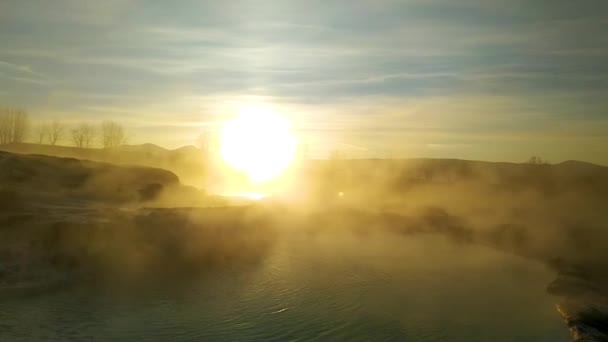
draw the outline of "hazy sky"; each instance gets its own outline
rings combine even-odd
[[[115,119],[124,123],[133,136],[131,143],[152,142],[169,148],[195,143],[197,136],[248,103],[263,103],[288,116],[297,134],[318,155],[337,148],[355,156],[447,157],[492,160],[522,161],[535,153],[555,162],[567,159],[579,159],[608,164],[608,0],[539,0],[269,1],[168,1],[0,0],[0,105],[19,106],[28,110],[35,119],[64,118],[68,121]]]

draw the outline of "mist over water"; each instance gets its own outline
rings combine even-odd
[[[554,275],[544,265],[482,247],[455,243],[439,235],[399,237],[373,234],[364,238],[344,233],[312,235],[303,232],[284,234],[258,265],[228,267],[185,283],[159,286],[141,286],[137,288],[112,288],[68,287],[40,294],[4,299],[0,310],[0,337],[16,341],[42,340],[49,341],[131,341],[135,340],[210,341],[331,341],[335,340],[362,341],[378,340],[391,341],[513,341],[567,341],[566,329],[557,317],[551,297],[546,294],[545,287]]]
[[[500,164],[452,160],[345,160],[313,161],[296,176],[292,196],[269,196],[262,198],[217,196],[182,184],[172,172],[155,169],[107,164],[42,156],[23,156],[2,152],[0,175],[10,186],[0,191],[1,248],[0,337],[12,340],[157,340],[198,341],[271,340],[502,341],[567,341],[568,327],[554,307],[565,298],[583,308],[566,311],[576,315],[601,302],[605,281],[606,214],[601,210],[608,178],[604,168],[588,164]]]

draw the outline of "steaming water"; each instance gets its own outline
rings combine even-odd
[[[185,287],[101,292],[74,288],[0,301],[0,341],[348,341],[568,341],[568,333],[554,309],[554,300],[543,291],[553,275],[542,265],[485,248],[454,244],[437,237],[411,238],[393,238],[341,236],[332,237],[294,236],[280,243],[256,269],[230,269]]]

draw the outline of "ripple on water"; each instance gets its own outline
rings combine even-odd
[[[92,291],[69,289],[32,297],[3,299],[0,305],[0,341],[138,341],[371,341],[434,341],[533,340],[525,337],[547,337],[546,341],[568,341],[568,334],[556,315],[547,314],[553,310],[552,298],[540,295],[552,275],[537,265],[486,249],[443,248],[441,241],[383,242],[384,249],[373,249],[373,240],[334,250],[329,243],[316,246],[288,243],[279,247],[265,262],[260,269],[248,272],[236,270],[228,271],[178,292],[166,289],[150,294],[133,293],[120,296]],[[491,264],[484,264],[483,260],[491,260]]]

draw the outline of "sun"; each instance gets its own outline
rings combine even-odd
[[[277,177],[291,165],[295,157],[296,149],[296,138],[290,131],[287,121],[277,113],[267,108],[255,106],[242,109],[238,115],[224,124],[220,135],[220,156],[231,167],[245,174],[251,182],[256,183],[267,182]]]

